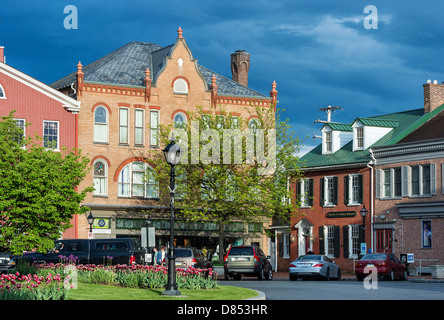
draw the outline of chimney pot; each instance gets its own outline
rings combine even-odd
[[[1,62],[5,63],[4,48],[3,46],[0,46],[0,62]]]

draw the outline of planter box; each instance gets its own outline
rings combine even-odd
[[[444,265],[432,265],[430,267],[432,278],[437,279],[444,279]]]

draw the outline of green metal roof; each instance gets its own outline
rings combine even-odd
[[[389,119],[385,119],[365,118],[357,118],[353,123],[359,120],[362,124],[366,126],[379,127],[391,127],[393,128],[398,126],[399,124],[399,120]]]
[[[302,168],[318,167],[323,166],[333,166],[338,165],[364,163],[370,161],[370,157],[369,148],[395,144],[439,113],[444,110],[444,104],[430,112],[425,113],[423,108],[366,118],[357,118],[367,125],[375,125],[394,128],[386,134],[367,149],[359,151],[353,151],[353,141],[351,141],[333,154],[322,154],[322,143],[300,158],[300,164]]]
[[[346,131],[350,132],[353,130],[350,124],[337,123],[329,122],[330,123],[325,123],[323,127],[324,128],[325,126],[329,126],[332,130],[337,131]]]

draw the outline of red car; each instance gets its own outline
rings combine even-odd
[[[376,268],[378,277],[385,277],[391,280],[398,278],[403,280],[407,280],[407,267],[403,264],[396,258],[394,254],[377,253],[375,254],[367,254],[362,257],[359,261],[356,261],[355,268],[355,273],[358,280],[361,281],[373,271],[371,271],[372,267]]]

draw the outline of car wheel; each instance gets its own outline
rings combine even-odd
[[[243,275],[237,274],[233,276],[234,280],[239,280],[237,281],[241,280],[242,276]]]
[[[230,277],[228,273],[225,273],[224,276],[224,280],[229,281],[230,279]]]
[[[290,281],[296,281],[297,279],[297,277],[295,275],[291,274],[289,276]]]
[[[391,270],[389,276],[389,280],[391,281],[395,280],[395,275],[393,270]]]
[[[336,280],[341,280],[341,271],[342,270],[338,269],[337,276]]]
[[[329,281],[330,279],[330,269],[327,269],[326,274],[324,278],[324,280]]]
[[[407,270],[405,270],[401,279],[406,281],[408,277],[408,275]]]
[[[263,280],[264,278],[264,271],[262,267],[258,275],[258,280]]]
[[[270,266],[269,271],[265,276],[265,279],[268,280],[272,280],[273,278],[273,271],[271,267]]]

